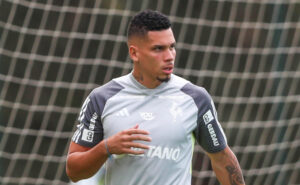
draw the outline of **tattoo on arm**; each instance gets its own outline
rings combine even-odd
[[[227,167],[226,165],[226,170],[228,171],[229,175],[229,177],[231,185],[236,185],[245,183],[244,182],[244,180],[241,172],[236,166],[232,165],[228,165]]]

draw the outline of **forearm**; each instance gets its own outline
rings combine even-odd
[[[122,131],[102,141],[92,148],[85,147],[75,143],[71,142],[68,155],[66,168],[67,174],[72,181],[77,181],[83,179],[88,178],[95,174],[108,158],[108,152],[112,154],[133,154],[137,155],[145,153],[143,149],[149,149],[149,146],[134,141],[143,141],[150,142],[151,138],[146,135],[150,135],[148,131],[138,129],[138,124],[135,127]],[[131,148],[138,148],[142,150],[134,150]],[[104,146],[106,142],[106,147]]]
[[[220,155],[223,157],[213,159],[211,160],[212,162],[212,166],[215,172],[218,179],[222,185],[241,185],[245,184],[240,166],[236,157],[232,151],[228,148],[227,148],[222,152],[226,153],[224,155]]]
[[[79,180],[88,178],[94,175],[100,168],[105,162],[107,159],[107,153],[104,146],[104,142],[103,141],[99,143],[99,144],[87,151],[80,152],[76,152],[69,154],[67,159],[66,170],[68,175],[71,180],[75,182]]]

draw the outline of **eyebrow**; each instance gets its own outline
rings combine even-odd
[[[160,44],[156,44],[152,46],[153,48],[158,47],[162,47],[175,46],[176,44],[176,42],[174,42],[168,45]]]

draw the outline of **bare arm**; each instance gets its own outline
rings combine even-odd
[[[227,146],[224,150],[216,153],[207,153],[211,161],[214,172],[215,172],[218,179],[222,185],[243,185],[245,184],[240,166],[236,157],[229,147]]]
[[[75,182],[82,179],[88,178],[95,174],[105,162],[108,158],[108,154],[106,150],[104,140],[92,148],[84,147],[73,142],[71,142],[67,159],[66,172],[70,179]],[[142,150],[132,150],[131,147],[137,148],[146,149],[150,148],[148,146],[143,144],[134,142],[139,140],[142,141],[151,141],[151,139],[146,135],[150,134],[147,131],[138,129],[137,125],[135,128],[122,131],[111,137],[106,140],[107,144],[110,154],[141,154],[145,152]]]

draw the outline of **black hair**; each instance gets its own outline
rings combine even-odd
[[[127,33],[127,38],[129,38],[134,35],[142,36],[146,35],[148,31],[158,31],[165,30],[171,27],[171,23],[167,16],[157,11],[149,10],[145,10],[135,15],[130,21]]]

